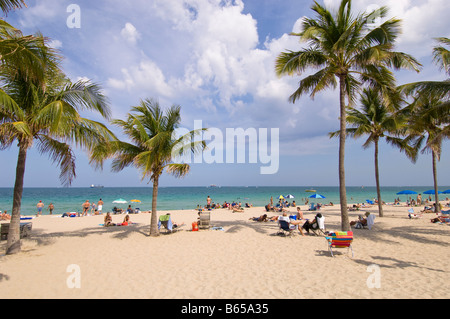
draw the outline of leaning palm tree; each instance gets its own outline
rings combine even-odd
[[[345,151],[346,107],[354,104],[357,98],[358,91],[363,84],[380,87],[387,105],[392,106],[389,102],[390,93],[394,90],[395,80],[390,68],[398,69],[405,68],[418,71],[420,64],[412,57],[404,53],[393,51],[394,43],[400,32],[400,19],[391,19],[374,28],[371,23],[374,16],[384,18],[387,14],[388,9],[384,7],[369,13],[354,15],[351,11],[351,0],[342,0],[339,9],[334,15],[328,10],[315,1],[311,9],[317,13],[317,18],[304,18],[301,32],[290,34],[299,37],[301,41],[307,43],[308,47],[297,52],[290,51],[281,53],[276,60],[276,72],[279,76],[284,75],[302,74],[308,69],[318,69],[317,72],[302,79],[299,84],[299,88],[290,96],[290,101],[294,103],[304,94],[309,92],[312,99],[321,91],[339,86],[340,123],[339,170],[339,178],[342,230],[349,230],[349,225],[345,184],[345,172],[344,163]]]
[[[79,112],[90,111],[99,112],[104,118],[109,118],[110,114],[109,106],[106,97],[102,95],[99,86],[86,81],[72,83],[56,68],[46,68],[44,83],[30,78],[26,74],[15,68],[12,63],[2,67],[0,72],[1,80],[4,85],[4,98],[0,100],[0,149],[6,149],[17,143],[19,149],[14,189],[12,215],[6,254],[12,254],[20,251],[20,236],[19,232],[21,203],[27,154],[30,148],[35,145],[42,154],[47,154],[61,169],[60,179],[63,184],[69,185],[76,176],[74,147],[79,147],[87,150],[92,149],[97,143],[105,143],[109,139],[114,138],[113,134],[102,124],[82,117]]]
[[[197,153],[205,149],[205,141],[194,141],[194,137],[201,134],[204,129],[194,130],[180,137],[176,138],[176,131],[181,121],[180,106],[174,105],[164,113],[158,102],[150,99],[142,100],[139,106],[133,107],[125,120],[116,119],[111,122],[122,129],[125,134],[130,138],[132,142],[119,141],[107,144],[98,145],[92,157],[92,162],[101,167],[105,159],[113,157],[112,170],[116,172],[120,171],[127,167],[132,166],[140,170],[142,174],[142,180],[149,178],[153,185],[151,222],[150,227],[150,236],[157,236],[159,233],[157,225],[157,202],[159,179],[164,170],[176,177],[183,177],[189,173],[191,167],[186,163],[174,163],[178,156],[182,157],[188,152]]]
[[[388,143],[397,147],[404,152],[410,157],[414,156],[414,150],[404,139],[400,137],[404,132],[407,124],[407,118],[404,114],[397,112],[390,112],[383,102],[382,98],[377,90],[371,89],[364,89],[360,100],[361,110],[351,107],[347,110],[347,122],[350,127],[346,129],[346,135],[358,138],[365,135],[369,136],[363,145],[365,149],[374,144],[374,149],[375,177],[377,193],[379,216],[383,218],[383,211],[380,187],[379,170],[378,160],[379,154],[379,144],[380,140],[385,139]],[[330,137],[334,137],[339,135],[340,131],[330,133]]]

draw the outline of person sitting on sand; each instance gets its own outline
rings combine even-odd
[[[0,220],[11,220],[11,216],[8,214],[6,210],[1,214],[1,216]]]
[[[355,225],[360,224],[362,227],[367,226],[367,217],[371,214],[368,212],[366,212],[365,215],[366,218],[363,218],[362,215],[360,215],[358,216],[358,220],[350,222],[350,226],[354,226]],[[356,228],[358,228],[357,226]]]
[[[112,217],[110,213],[111,212],[107,212],[106,216],[105,214],[104,222],[104,226],[106,227],[111,226],[115,226],[114,222],[113,224],[112,221]]]
[[[315,217],[312,221],[306,220],[307,221],[303,224],[302,228],[306,230],[309,235],[309,230],[314,227],[314,223],[315,224],[319,225],[318,220],[316,219],[321,218],[324,216],[320,213],[317,213]]]
[[[129,226],[127,225],[132,224],[132,222],[130,220],[130,216],[127,214],[124,219],[121,225],[122,226]]]
[[[240,207],[236,205],[232,210],[233,210],[233,213],[238,212],[238,213],[242,213],[244,212],[244,208]]]

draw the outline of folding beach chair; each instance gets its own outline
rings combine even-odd
[[[332,257],[334,257],[333,250],[333,248],[347,248],[347,253],[350,249],[352,253],[352,257],[354,257],[353,249],[352,248],[353,234],[352,230],[347,232],[338,232],[330,233],[329,236],[325,237],[327,241],[328,246],[328,250],[330,251]]]
[[[31,234],[32,228],[32,224],[31,222],[28,222],[24,223],[20,223],[20,238],[29,237]],[[7,240],[8,236],[10,223],[4,223],[0,225],[1,227],[1,231],[0,240]]]
[[[309,230],[310,230],[317,236],[321,235],[325,235],[325,218],[323,215],[319,214],[317,214],[315,218],[315,221],[310,225]]]
[[[284,220],[278,220],[279,228],[279,230],[277,234],[281,234],[290,236],[291,235],[295,232],[294,231],[298,229],[298,225],[295,225],[288,222]]]
[[[169,233],[170,233],[174,231],[172,222],[171,217],[169,214],[165,214],[167,215],[162,215],[159,217],[158,224],[158,229],[159,231],[162,225]]]
[[[210,227],[210,212],[202,212],[199,214],[199,218],[198,225],[199,229],[209,229]]]

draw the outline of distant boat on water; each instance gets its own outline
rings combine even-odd
[[[312,192],[312,193],[317,191],[313,189],[308,189],[304,191],[307,192]]]
[[[220,187],[214,184],[212,184],[207,187],[209,188],[215,188]]]
[[[93,184],[89,187],[92,188],[102,188],[105,186],[101,185],[95,185]]]

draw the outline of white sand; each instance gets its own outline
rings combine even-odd
[[[425,215],[423,219],[410,220],[407,216],[407,208],[385,205],[385,218],[376,218],[373,230],[354,229],[354,258],[344,249],[337,250],[336,257],[330,257],[324,237],[295,235],[287,237],[276,235],[279,227],[276,222],[257,223],[248,219],[265,213],[263,207],[246,209],[244,213],[234,213],[225,209],[214,210],[211,215],[213,226],[223,227],[224,231],[210,230],[191,231],[191,224],[198,217],[195,211],[171,211],[174,221],[187,223],[180,232],[149,238],[150,214],[130,215],[134,226],[102,228],[103,216],[91,216],[79,218],[60,218],[45,216],[33,219],[32,237],[22,240],[22,252],[16,255],[4,256],[6,241],[0,243],[0,298],[190,298],[194,299],[331,298],[450,298],[450,285],[447,276],[450,259],[450,226],[430,223],[435,214]],[[326,207],[321,210],[328,230],[340,230],[340,207]],[[367,211],[377,212],[377,206],[358,212],[350,212],[350,221]],[[75,275],[79,269],[80,288],[73,287]],[[113,222],[121,223],[125,215],[113,215]],[[306,218],[313,218],[316,212],[309,212],[302,206]],[[370,283],[380,283],[380,288],[375,287]]]

